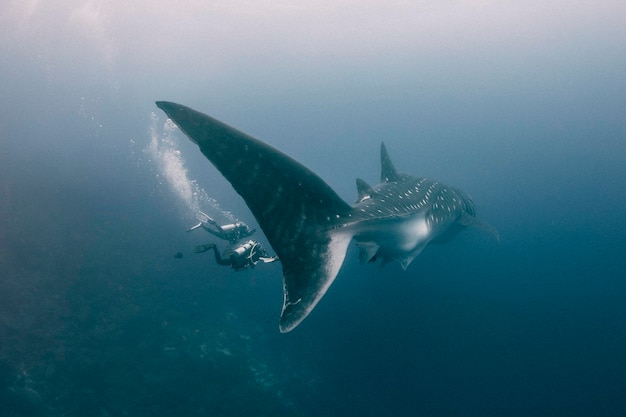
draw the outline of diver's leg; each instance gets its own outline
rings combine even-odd
[[[223,233],[221,232],[221,228],[219,231],[215,231],[215,230],[209,228],[205,228],[205,230],[209,232],[211,234],[217,237],[218,238],[223,239]]]
[[[213,248],[216,261],[219,265],[231,265],[231,261],[230,257],[228,258],[222,258],[218,250],[216,245],[213,245]]]
[[[194,253],[202,253],[207,251],[211,249],[216,247],[216,245],[212,243],[210,244],[199,245],[194,248]]]
[[[197,229],[201,227],[202,227],[203,223],[198,223],[198,224],[188,229],[187,232],[189,232]]]
[[[213,249],[216,261],[219,265],[231,265],[231,262],[230,258],[222,258],[219,252],[217,247],[215,243],[211,243],[209,244],[199,245],[194,248],[194,252],[197,253],[202,253],[207,251],[211,249]]]

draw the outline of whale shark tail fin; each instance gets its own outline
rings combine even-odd
[[[339,271],[352,235],[337,226],[351,215],[352,208],[335,193],[324,181],[306,167],[272,147],[211,117],[176,103],[160,101],[156,105],[193,141],[243,198],[258,222],[283,265],[284,302],[279,327],[282,332],[288,332],[297,326],[310,312],[324,295]]]

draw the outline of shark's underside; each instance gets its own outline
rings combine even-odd
[[[384,145],[381,146],[381,182],[373,187],[357,178],[358,201],[352,206],[346,203],[317,175],[296,161],[268,145],[209,116],[175,103],[160,101],[156,103],[200,149],[245,200],[283,265],[284,302],[279,325],[281,332],[288,332],[297,326],[310,312],[320,300],[337,275],[342,264],[350,241],[354,239],[361,250],[360,261],[365,262],[398,260],[405,269],[430,241],[446,241],[464,227],[477,224],[496,232],[489,226],[476,220],[474,206],[470,198],[460,191],[427,178],[420,178],[398,173],[390,160]]]

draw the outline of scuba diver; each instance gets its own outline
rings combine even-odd
[[[244,222],[237,222],[232,224],[220,225],[213,219],[203,212],[199,211],[197,219],[201,222],[187,230],[189,232],[201,227],[210,233],[221,239],[229,241],[232,246],[243,238],[251,236],[257,229],[250,229]]]
[[[196,246],[194,252],[201,253],[213,249],[216,261],[220,265],[230,265],[236,271],[246,270],[249,267],[254,267],[258,262],[271,263],[279,260],[278,256],[268,257],[261,244],[253,240],[249,240],[232,248],[226,249],[221,256],[215,243],[207,244]]]

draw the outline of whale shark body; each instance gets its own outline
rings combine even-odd
[[[284,299],[279,325],[280,332],[289,332],[301,323],[319,302],[336,277],[343,263],[349,243],[354,239],[360,250],[360,262],[365,263],[381,259],[383,263],[396,259],[405,269],[429,242],[445,242],[468,225],[479,225],[497,234],[492,227],[476,219],[474,204],[467,194],[431,179],[403,174],[395,170],[384,144],[381,144],[381,183],[371,186],[361,179],[357,179],[358,200],[352,207],[336,194],[320,177],[298,162],[267,144],[206,115],[179,104],[159,100],[157,105],[200,149],[244,199],[282,263]]]

